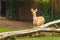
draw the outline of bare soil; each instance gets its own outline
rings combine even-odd
[[[3,26],[14,29],[15,30],[19,30],[32,28],[32,22],[28,22],[18,21],[8,20],[4,17],[0,17],[0,26]]]
[[[27,29],[33,28],[32,23],[33,22],[28,22],[20,21],[8,20],[4,17],[1,17],[0,15],[0,26],[3,26],[14,29],[14,30],[18,30]],[[51,25],[48,27],[55,27],[57,26]]]

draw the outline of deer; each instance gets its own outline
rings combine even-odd
[[[37,10],[38,12],[37,8],[35,9],[31,8],[31,10],[33,17],[33,24],[34,28],[38,27],[44,24],[45,22],[45,20],[43,16],[36,16]]]

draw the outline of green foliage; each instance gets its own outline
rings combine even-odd
[[[38,10],[38,16],[44,16],[46,21],[46,22],[50,22],[52,20],[51,16],[52,18],[51,13],[52,9],[51,11],[51,4],[49,7],[48,5],[43,3],[43,4],[38,7],[39,12]]]
[[[32,0],[36,2],[41,2],[41,0]]]
[[[53,18],[55,20],[56,20],[60,19],[60,13],[54,13]],[[56,24],[60,27],[60,23]]]
[[[12,19],[12,12],[11,8],[7,8],[9,9],[6,9],[6,18],[8,19]]]
[[[60,19],[60,14],[56,13],[54,13],[53,17],[54,15],[54,20]]]
[[[42,2],[49,2],[49,0],[42,0]]]
[[[11,19],[16,20],[18,19],[18,2],[16,1],[7,1],[8,3],[6,9],[6,15],[7,19]]]
[[[18,5],[17,1],[14,5],[13,3],[12,9],[12,13],[14,14],[12,14],[13,18],[13,20],[17,20],[18,18]]]
[[[49,0],[34,0],[32,1],[39,2],[49,2]]]

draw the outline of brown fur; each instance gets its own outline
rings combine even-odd
[[[39,16],[38,18],[37,16],[35,21],[33,21],[33,24],[39,26],[43,24],[44,24],[45,20],[43,16]]]

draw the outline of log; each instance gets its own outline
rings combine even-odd
[[[4,38],[17,35],[22,35],[32,33],[40,31],[40,32],[44,31],[45,33],[45,31],[50,32],[48,31],[55,32],[60,32],[60,29],[56,29],[46,28],[42,29],[36,28],[38,29],[29,29],[17,31],[8,32],[0,33],[0,39],[3,38]]]
[[[39,26],[39,28],[45,28],[51,25],[58,23],[60,23],[60,18],[59,20],[55,20],[51,22],[47,23],[43,25]]]
[[[39,32],[46,31],[50,32],[48,31],[55,32],[60,32],[60,29],[56,29],[48,28],[44,28],[55,23],[59,23],[60,21],[60,20],[55,20],[57,21],[50,22],[45,24],[41,26],[38,27],[40,28],[35,28],[22,30],[14,31],[8,32],[4,32],[0,33],[0,39],[4,39],[4,38],[13,36],[18,35],[23,35],[32,33],[40,31]]]

